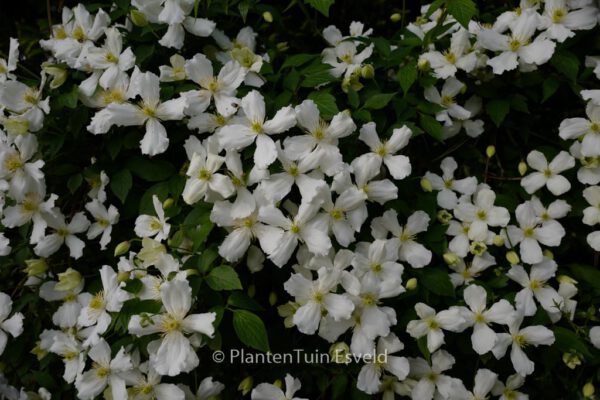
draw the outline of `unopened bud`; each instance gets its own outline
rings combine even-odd
[[[346,343],[342,342],[337,342],[339,343],[335,343],[330,347],[329,352],[332,361],[338,364],[346,364],[349,362],[348,355],[350,351],[349,347]]]
[[[401,19],[401,14],[399,13],[395,13],[390,16],[390,20],[393,22],[399,22]]]
[[[562,357],[562,359],[566,366],[571,369],[574,369],[582,363],[581,360],[577,354],[573,353],[564,353]]]
[[[471,243],[470,248],[470,252],[475,255],[480,256],[487,251],[487,245],[483,242],[476,241]]]
[[[518,165],[518,170],[520,175],[523,176],[524,176],[527,171],[528,167],[526,163],[523,161],[521,161]]]
[[[490,158],[494,156],[496,152],[496,149],[494,145],[488,145],[486,149],[486,154],[488,158]]]
[[[263,19],[268,23],[272,23],[273,21],[273,16],[271,12],[267,11],[264,11],[262,15]]]
[[[595,392],[595,388],[592,382],[587,382],[583,387],[582,391],[583,395],[585,398],[589,398],[593,396]]]
[[[129,241],[123,241],[116,246],[114,253],[114,257],[117,257],[122,255],[129,251],[131,245]]]
[[[276,46],[277,50],[281,52],[287,51],[289,48],[288,43],[286,42],[278,42]]]
[[[238,391],[241,391],[244,396],[252,390],[253,384],[253,380],[252,376],[248,376],[242,380],[238,386]]]
[[[506,259],[511,265],[515,265],[519,263],[520,261],[520,259],[518,255],[515,251],[510,251],[506,253]]]
[[[574,279],[569,276],[565,275],[560,275],[557,277],[557,281],[560,283],[566,283],[576,285],[578,282]]]
[[[493,240],[493,243],[494,245],[499,247],[504,245],[505,244],[505,240],[503,236],[501,235],[496,235]]]
[[[430,64],[429,60],[422,58],[420,58],[417,63],[417,68],[422,71],[425,71],[429,69],[430,68]]]
[[[443,258],[447,265],[455,265],[458,263],[459,259],[459,257],[455,254],[451,252],[448,252],[443,255]]]
[[[278,379],[273,382],[273,386],[274,386],[280,389],[283,387],[283,384],[281,380],[279,379]]]
[[[170,198],[168,198],[163,202],[162,206],[164,210],[165,210],[171,207],[174,203],[174,199]]]
[[[53,77],[49,85],[51,89],[55,89],[59,87],[66,81],[68,74],[66,69],[50,63],[42,63],[42,69],[49,75]]]
[[[269,295],[269,304],[272,306],[276,304],[277,303],[277,299],[278,297],[276,293],[272,291]]]
[[[62,291],[68,291],[74,289],[79,286],[82,280],[81,274],[77,271],[69,267],[66,271],[58,274],[58,278],[59,278],[58,282],[55,286],[55,290]]]
[[[25,270],[28,276],[36,276],[41,275],[48,270],[48,266],[45,259],[41,258],[39,259],[33,259],[25,260],[26,265]]]
[[[129,279],[130,277],[130,272],[124,271],[120,271],[117,275],[117,281],[119,282],[123,282]]]
[[[256,286],[253,284],[252,284],[248,286],[247,293],[249,297],[253,298],[255,296],[256,292]]]
[[[143,27],[147,25],[148,21],[145,15],[145,14],[138,10],[133,9],[135,10],[131,10],[130,15],[130,19],[134,25],[138,26],[139,27]]]
[[[445,225],[447,224],[451,221],[453,217],[451,213],[449,211],[445,210],[440,210],[437,214],[437,220],[441,223]]]
[[[375,74],[374,68],[372,64],[365,64],[367,65],[363,65],[360,71],[361,75],[362,78],[366,79],[370,79],[374,78]]]
[[[426,192],[431,192],[433,189],[432,184],[427,178],[423,177],[420,181],[421,188]]]
[[[548,249],[545,249],[543,252],[543,256],[548,258],[552,260],[554,259],[554,255],[553,252]]]
[[[407,290],[412,290],[416,289],[418,285],[418,281],[417,278],[413,278],[415,277],[411,278],[407,281],[405,286]]]

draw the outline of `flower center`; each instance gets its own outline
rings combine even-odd
[[[290,231],[295,234],[298,234],[300,231],[300,227],[295,223],[294,222],[291,226]]]
[[[173,316],[171,315],[167,315],[163,317],[160,327],[161,332],[166,333],[168,333],[181,330],[181,321]]]
[[[101,291],[97,293],[96,293],[94,297],[90,300],[89,307],[90,308],[96,310],[100,310],[104,308],[105,301],[104,298],[104,293],[105,292]]]
[[[212,174],[208,169],[204,168],[203,168],[199,171],[198,175],[198,179],[207,181],[211,179]]]
[[[106,62],[115,64],[118,63],[118,57],[117,57],[111,52],[109,51],[105,53],[105,60]]]
[[[518,50],[522,45],[521,41],[515,38],[513,38],[509,43],[510,50],[514,52]]]
[[[371,266],[371,271],[375,272],[373,273],[378,273],[382,271],[382,265],[379,263],[372,263]]]
[[[451,64],[455,64],[455,63],[457,59],[456,55],[453,52],[449,51],[446,53],[445,54],[445,59]]]
[[[4,168],[10,172],[14,172],[19,169],[23,167],[24,164],[21,159],[19,154],[15,152],[7,157],[5,161],[4,162]]]
[[[555,23],[560,23],[567,13],[565,9],[563,8],[556,8],[552,13],[552,21]]]
[[[343,219],[344,215],[343,211],[342,211],[338,209],[333,209],[330,213],[331,217],[335,220],[339,220]]]

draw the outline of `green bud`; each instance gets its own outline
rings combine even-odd
[[[162,206],[164,210],[165,210],[171,207],[174,203],[175,202],[174,199],[170,198],[168,198],[163,202]]]
[[[253,386],[253,380],[252,376],[248,376],[242,380],[238,386],[238,391],[241,391],[244,396],[252,390]]]
[[[494,245],[499,247],[504,245],[505,244],[505,240],[503,236],[499,235],[495,235],[494,240],[493,238],[493,243]]]
[[[117,274],[117,281],[119,282],[123,282],[128,280],[130,276],[130,272],[124,271],[119,271]]]
[[[417,63],[417,68],[422,71],[425,71],[429,69],[430,67],[430,63],[427,59],[421,58],[420,58]]]
[[[148,23],[148,21],[145,15],[145,14],[138,10],[133,9],[130,13],[130,19],[135,26],[142,27],[146,26]]]
[[[526,163],[523,161],[521,161],[518,165],[518,170],[520,175],[523,176],[524,176],[527,171],[528,167]]]
[[[560,283],[567,283],[575,285],[578,283],[577,281],[569,276],[565,275],[560,275],[557,277],[557,281]]]
[[[346,343],[342,342],[337,342],[330,346],[329,353],[331,359],[334,363],[341,364],[345,364],[349,361],[348,356],[350,349]]]
[[[420,184],[423,191],[427,192],[431,192],[433,189],[431,182],[426,178],[424,177],[420,180]]]
[[[455,265],[458,263],[459,259],[459,257],[455,254],[451,252],[448,252],[443,255],[443,258],[447,265]]]
[[[475,255],[480,256],[484,254],[487,250],[487,245],[483,242],[475,241],[471,243],[470,248],[470,252]]]
[[[453,217],[451,213],[449,211],[445,210],[440,210],[437,214],[437,220],[441,223],[445,225],[447,224],[451,221]]]
[[[496,149],[494,145],[489,145],[486,149],[486,154],[488,158],[490,158],[494,156],[496,152]]]
[[[361,73],[361,77],[365,79],[370,79],[374,78],[375,74],[374,68],[372,64],[365,64],[367,65],[363,65],[360,72]]]
[[[255,296],[256,292],[256,286],[253,284],[252,284],[248,286],[247,293],[249,297],[253,298]]]
[[[417,278],[413,278],[415,277],[411,278],[406,282],[405,286],[407,290],[412,290],[416,289],[418,285],[418,282]]]
[[[263,19],[268,23],[272,23],[273,21],[273,15],[268,11],[264,11],[262,15]]]
[[[114,257],[117,257],[122,255],[129,251],[130,247],[130,242],[128,241],[123,241],[116,246],[114,253]]]
[[[277,50],[281,52],[287,51],[289,48],[288,43],[286,42],[278,42],[276,46]]]
[[[548,249],[544,249],[543,253],[543,257],[544,256],[552,260],[554,259],[554,255],[553,252]]]
[[[55,286],[55,290],[62,291],[68,291],[74,289],[79,286],[83,278],[79,272],[69,267],[66,271],[58,274],[58,278],[59,278],[58,282]]]
[[[583,387],[582,391],[583,395],[585,398],[589,398],[593,396],[595,392],[595,388],[592,382],[587,382]]]
[[[390,16],[390,20],[393,22],[399,22],[401,19],[401,14],[399,13],[395,13]]]
[[[277,299],[278,297],[276,293],[272,291],[269,295],[269,304],[272,306],[276,304],[277,303]]]
[[[564,363],[567,367],[571,369],[575,369],[577,366],[581,365],[582,362],[578,355],[574,353],[564,353],[562,357],[562,359]]]
[[[520,261],[520,259],[518,255],[515,251],[510,251],[506,253],[506,258],[508,262],[512,265],[515,265],[519,263]]]
[[[49,75],[53,77],[49,85],[51,89],[55,89],[61,86],[66,81],[68,74],[66,69],[56,65],[46,62],[42,64],[42,69]]]
[[[48,266],[46,260],[42,258],[38,259],[33,259],[25,260],[26,265],[25,270],[28,276],[36,276],[41,275],[48,270]]]

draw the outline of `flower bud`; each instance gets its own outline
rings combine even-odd
[[[117,257],[122,255],[129,251],[130,247],[130,242],[128,241],[123,241],[116,246],[114,253],[114,257]]]
[[[289,46],[287,42],[278,42],[276,46],[277,50],[281,52],[287,51],[289,48]]]
[[[486,149],[486,154],[488,158],[490,158],[494,156],[496,152],[496,149],[494,145],[488,145]]]
[[[430,64],[429,60],[422,58],[420,58],[417,63],[417,68],[422,71],[425,71],[429,69],[430,68]]]
[[[399,22],[401,19],[401,14],[399,13],[395,13],[390,16],[390,20],[393,22]]]
[[[487,245],[483,242],[476,241],[471,243],[470,248],[470,252],[475,255],[480,256],[487,251]]]
[[[548,258],[552,260],[554,259],[554,255],[553,252],[548,249],[544,249],[543,254],[543,256]]]
[[[273,382],[273,386],[274,386],[280,389],[283,387],[283,384],[281,380],[279,379],[278,379]]]
[[[3,123],[5,129],[10,135],[14,136],[23,135],[28,133],[30,124],[28,120],[18,115],[13,115],[8,117],[4,118]]]
[[[117,280],[118,282],[122,282],[127,281],[130,277],[130,272],[126,271],[119,271],[117,274]]]
[[[506,253],[506,259],[511,265],[515,265],[519,263],[520,261],[520,259],[518,255],[515,251],[510,251]]]
[[[241,391],[244,396],[252,390],[253,384],[253,380],[252,376],[248,376],[242,380],[238,386],[238,391]]]
[[[58,282],[55,286],[55,290],[62,291],[68,291],[73,289],[80,285],[83,278],[79,272],[69,267],[66,271],[58,274],[58,278],[59,278]]]
[[[277,302],[277,295],[273,290],[269,295],[269,304],[272,306],[276,304]]]
[[[45,259],[41,258],[39,259],[33,259],[25,260],[26,265],[25,270],[28,276],[36,276],[41,275],[48,270],[48,266]]]
[[[130,13],[130,19],[135,26],[142,27],[146,26],[148,23],[148,21],[145,15],[145,14],[138,10],[133,9]]]
[[[521,161],[518,165],[518,170],[520,175],[523,176],[524,176],[527,171],[528,167],[526,163],[523,161]]]
[[[360,70],[361,76],[362,78],[367,79],[373,79],[375,75],[375,73],[374,68],[372,64],[366,64],[361,67],[361,72]]]
[[[505,241],[504,237],[501,235],[495,235],[494,240],[493,238],[493,243],[494,245],[499,247],[504,245]]]
[[[573,353],[564,353],[562,357],[562,359],[566,366],[571,369],[574,369],[582,363],[581,360],[577,354]]]
[[[587,382],[583,387],[582,391],[583,395],[585,398],[589,398],[593,396],[595,392],[595,388],[592,382]]]
[[[165,210],[171,207],[174,203],[174,199],[170,198],[168,198],[163,202],[162,206],[164,210]]]
[[[418,285],[418,282],[417,278],[413,278],[415,277],[411,278],[406,282],[405,286],[407,290],[412,290],[416,289]]]
[[[49,85],[51,89],[55,89],[59,87],[66,81],[68,74],[66,69],[46,62],[42,64],[42,69],[49,75],[53,77]]]
[[[431,192],[433,189],[431,182],[426,178],[424,177],[420,180],[420,184],[423,191],[427,192]]]
[[[456,254],[455,254],[451,252],[448,252],[443,255],[443,258],[447,265],[456,265],[457,262],[458,264],[459,258]]]
[[[247,293],[249,297],[253,298],[255,296],[256,292],[256,286],[253,284],[252,284],[248,286]]]
[[[342,342],[337,342],[330,346],[329,353],[331,359],[334,363],[341,364],[346,364],[350,361],[348,356],[350,352],[350,348],[346,343]]]
[[[452,219],[453,217],[451,213],[446,210],[440,210],[437,214],[437,220],[441,223],[445,225],[449,223]]]
[[[574,279],[569,276],[565,275],[560,275],[557,277],[557,281],[560,283],[566,283],[576,285],[578,282]]]
[[[273,21],[273,16],[271,12],[267,11],[264,11],[262,15],[263,19],[268,23],[272,23]]]

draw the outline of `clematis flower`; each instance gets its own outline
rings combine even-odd
[[[107,245],[111,240],[112,226],[118,222],[119,218],[119,212],[115,206],[111,205],[107,208],[96,199],[86,204],[86,208],[94,218],[95,222],[91,224],[87,233],[87,239],[94,239],[101,235],[100,241],[99,241],[101,250],[105,250]]]
[[[13,206],[8,206],[4,211],[4,216],[1,223],[8,228],[12,228],[24,225],[31,221],[32,223],[32,231],[30,237],[30,243],[35,244],[43,238],[47,224],[45,216],[52,212],[57,196],[53,194],[49,196],[47,200],[44,201],[45,192],[32,191],[26,193],[22,196],[15,196],[16,204]]]
[[[455,216],[460,220],[470,223],[468,234],[468,238],[472,240],[483,242],[487,240],[489,233],[489,227],[503,227],[507,225],[510,219],[509,211],[503,207],[494,206],[496,198],[496,194],[491,190],[486,187],[481,187],[474,195],[473,204],[465,200],[458,203],[454,211]]]
[[[595,27],[598,21],[598,8],[591,6],[584,7],[574,10],[570,9],[570,2],[563,0],[549,0],[544,3],[544,12],[542,15],[542,22],[541,27],[545,28],[545,33],[551,38],[560,43],[564,42],[568,38],[572,37],[576,34],[572,31],[579,30],[589,30]]]
[[[301,388],[301,382],[293,377],[289,374],[286,374],[285,381],[285,386],[286,390],[285,393],[278,387],[274,385],[266,383],[262,383],[258,385],[251,391],[251,400],[309,400],[304,398],[295,397],[295,393]]]
[[[472,51],[472,47],[469,39],[470,35],[468,31],[464,29],[460,29],[452,34],[449,49],[443,52],[435,51],[429,51],[421,55],[420,59],[426,60],[433,70],[436,77],[442,79],[447,79],[455,76],[456,72],[460,69],[468,73],[472,71],[476,66],[477,62],[477,54]]]
[[[560,123],[559,130],[559,135],[563,140],[574,139],[581,139],[580,153],[585,157],[595,157],[600,155],[600,106],[590,102],[586,105],[586,114],[587,118],[578,117],[565,119]]]
[[[444,334],[442,329],[456,332],[464,330],[464,326],[465,320],[457,308],[452,308],[448,310],[444,310],[437,313],[434,309],[423,303],[420,302],[415,305],[415,310],[420,319],[411,321],[408,324],[406,330],[412,337],[417,338],[427,336],[427,346],[430,352],[436,351],[444,342]]]
[[[447,209],[453,209],[458,203],[458,198],[457,194],[464,195],[471,195],[476,191],[477,185],[477,179],[474,177],[468,177],[461,179],[455,179],[454,175],[458,165],[453,157],[445,157],[439,166],[442,171],[442,176],[427,171],[424,177],[430,181],[433,189],[438,191],[437,198],[437,202],[440,207]]]
[[[160,242],[168,238],[171,226],[167,221],[170,218],[166,218],[162,204],[157,195],[153,195],[152,198],[154,209],[157,216],[141,215],[136,218],[135,225],[135,232],[138,237],[150,237]]]
[[[223,198],[227,198],[235,193],[235,188],[230,178],[222,174],[216,173],[225,161],[225,158],[209,152],[201,146],[193,154],[188,168],[186,174],[188,177],[182,194],[184,201],[188,204],[193,204],[202,199],[210,195],[218,194]]]
[[[560,307],[563,302],[562,298],[555,289],[548,285],[547,281],[551,278],[555,276],[557,268],[556,262],[548,258],[544,258],[540,263],[534,264],[528,274],[522,266],[518,265],[513,265],[507,273],[508,277],[519,284],[524,288],[516,294],[515,301],[516,307],[522,310],[525,316],[533,316],[537,310],[534,300],[534,297],[546,311],[552,316],[560,313]]]
[[[409,358],[410,368],[410,377],[416,380],[417,382],[412,389],[411,394],[412,400],[431,400],[435,398],[449,398],[454,391],[456,391],[456,387],[464,386],[461,381],[442,373],[448,370],[455,364],[455,358],[450,354],[443,350],[439,350],[431,355],[431,364],[421,358]]]
[[[400,380],[404,380],[408,376],[409,370],[409,362],[406,358],[392,355],[403,349],[405,345],[392,333],[387,336],[379,338],[377,345],[372,354],[373,356],[372,360],[367,359],[365,364],[360,371],[357,380],[357,388],[368,394],[374,394],[380,392],[381,378],[384,371],[390,372]]]
[[[16,70],[19,53],[18,49],[19,45],[18,40],[14,38],[10,38],[9,43],[8,59],[0,58],[0,84],[8,80],[12,80],[16,79],[15,75],[11,73]]]
[[[556,196],[562,195],[571,189],[571,185],[567,179],[560,175],[560,173],[575,166],[575,160],[570,154],[565,151],[561,151],[549,164],[544,155],[538,151],[531,151],[527,157],[527,162],[530,167],[537,171],[530,174],[521,179],[521,185],[528,193],[532,194],[545,185],[550,192]]]
[[[471,112],[456,103],[455,98],[463,89],[465,85],[454,77],[450,77],[445,82],[442,88],[441,92],[434,86],[427,87],[424,92],[424,96],[429,102],[441,106],[443,110],[438,112],[436,115],[436,119],[446,125],[451,125],[453,120],[451,119],[465,120],[471,117]]]
[[[412,134],[411,130],[405,126],[393,130],[392,137],[384,142],[381,141],[376,131],[376,126],[374,122],[369,122],[362,126],[360,132],[359,139],[368,145],[372,152],[364,154],[358,158],[364,157],[377,165],[377,169],[381,168],[382,163],[386,165],[387,169],[394,179],[399,180],[403,179],[411,174],[411,169],[410,160],[405,155],[395,155],[395,153],[406,146]]]
[[[8,295],[0,291],[0,355],[4,352],[8,339],[8,334],[14,337],[20,336],[23,331],[23,321],[24,317],[22,313],[18,312],[14,313],[9,319],[13,303],[9,295]]]
[[[75,235],[84,232],[88,229],[90,223],[83,212],[76,213],[68,224],[65,222],[65,216],[56,208],[45,216],[48,225],[54,232],[41,238],[37,243],[34,249],[35,254],[41,257],[47,257],[53,254],[65,243],[69,249],[70,256],[76,259],[81,257],[85,246],[84,242]]]

